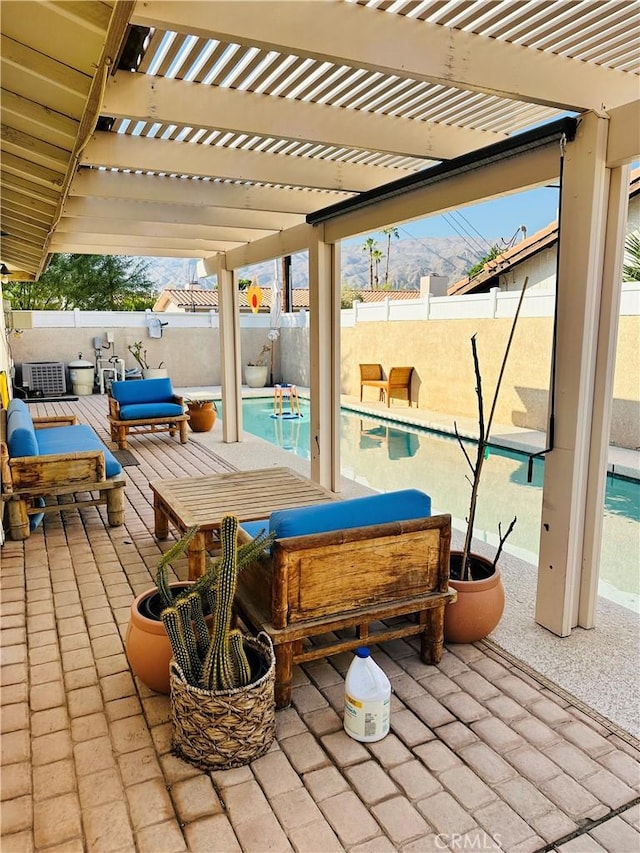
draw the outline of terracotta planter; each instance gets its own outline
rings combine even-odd
[[[129,622],[125,639],[125,647],[127,658],[134,673],[146,686],[159,693],[170,694],[170,675],[169,666],[172,655],[171,645],[163,624],[159,616],[159,608],[149,605],[149,600],[158,595],[157,588],[153,587],[135,598],[131,605]],[[171,588],[179,591],[191,585],[190,581],[169,584]]]
[[[210,431],[213,427],[216,421],[217,413],[213,402],[204,402],[196,405],[192,404],[187,404],[189,419],[189,426],[192,431],[197,432],[203,432]]]
[[[445,612],[444,637],[446,643],[472,643],[484,638],[498,625],[504,609],[505,597],[501,576],[498,566],[494,569],[491,562],[477,555],[472,555],[473,565],[472,572],[477,580],[466,581],[456,580],[462,557],[461,553],[452,551],[450,562],[451,569],[450,586],[457,590],[458,596],[456,603],[447,605]]]

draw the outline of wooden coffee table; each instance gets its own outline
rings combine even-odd
[[[185,478],[157,480],[149,483],[154,499],[155,536],[160,539],[168,538],[169,521],[181,535],[196,524],[200,528],[189,544],[187,554],[190,580],[195,580],[205,572],[207,558],[207,543],[219,528],[223,515],[236,514],[241,522],[267,519],[273,510],[324,503],[337,498],[335,494],[289,468],[275,467],[271,468]]]

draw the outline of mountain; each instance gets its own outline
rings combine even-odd
[[[451,237],[417,239],[407,238],[392,241],[389,268],[389,279],[395,288],[419,288],[420,277],[430,273],[447,276],[451,284],[463,277],[469,268],[482,257],[473,251],[463,239]],[[187,284],[196,280],[204,287],[215,287],[215,277],[196,279],[196,262],[188,259],[166,258],[140,258],[148,263],[147,275],[159,291],[168,288],[184,288]],[[350,242],[342,245],[342,286],[353,289],[367,289],[370,281],[368,252],[363,249],[364,239],[362,243]],[[239,272],[242,278],[256,278],[261,286],[270,285],[274,275],[274,261],[269,261],[250,267],[244,268]],[[292,256],[292,278],[294,287],[308,287],[308,270],[306,252]],[[379,264],[379,282],[383,283],[386,261],[386,255]],[[384,253],[387,246],[379,243],[377,248]]]

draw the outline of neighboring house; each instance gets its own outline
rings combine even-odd
[[[502,290],[517,290],[521,289],[525,276],[529,276],[528,291],[533,288],[553,290],[555,286],[556,274],[556,251],[558,236],[558,222],[554,222],[487,263],[482,270],[471,279],[467,277],[451,285],[448,289],[448,295],[460,295],[470,293],[484,293],[496,287]],[[640,171],[635,171],[632,176],[629,193],[628,233],[640,230]]]
[[[218,311],[218,289],[206,290],[192,286],[182,289],[166,289],[161,292],[153,307],[153,312],[167,312],[200,313],[212,311]],[[362,290],[357,292],[357,298],[364,303],[383,302],[387,297],[394,300],[406,300],[420,298],[420,290]],[[309,309],[309,288],[292,288],[292,310]],[[271,289],[263,286],[260,313],[266,313],[270,311],[271,297]],[[239,307],[241,312],[247,312],[251,311],[247,298],[246,291],[239,291]]]

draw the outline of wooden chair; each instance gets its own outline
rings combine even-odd
[[[400,397],[407,400],[412,407],[411,394],[411,379],[414,367],[392,367],[389,372],[388,378],[384,380],[382,366],[378,364],[360,364],[360,401],[363,401],[363,387],[368,386],[379,389],[380,399],[386,397],[387,407],[390,407],[391,397]]]
[[[137,435],[164,432],[168,432],[172,436],[179,434],[180,442],[184,444],[187,440],[187,423],[190,417],[185,413],[184,400],[181,396],[175,395],[169,378],[160,378],[131,381],[116,381],[111,384],[108,395],[110,432],[112,441],[117,442],[119,450],[128,450],[128,434]]]
[[[421,661],[431,664],[438,663],[442,657],[444,637],[444,607],[457,596],[448,584],[451,516],[442,515],[276,539],[269,555],[245,568],[238,578],[235,606],[242,619],[256,630],[268,633],[274,645],[276,660],[276,708],[290,705],[294,664],[319,659],[365,645],[381,643],[400,637],[419,637]],[[241,530],[241,540],[250,538]]]

